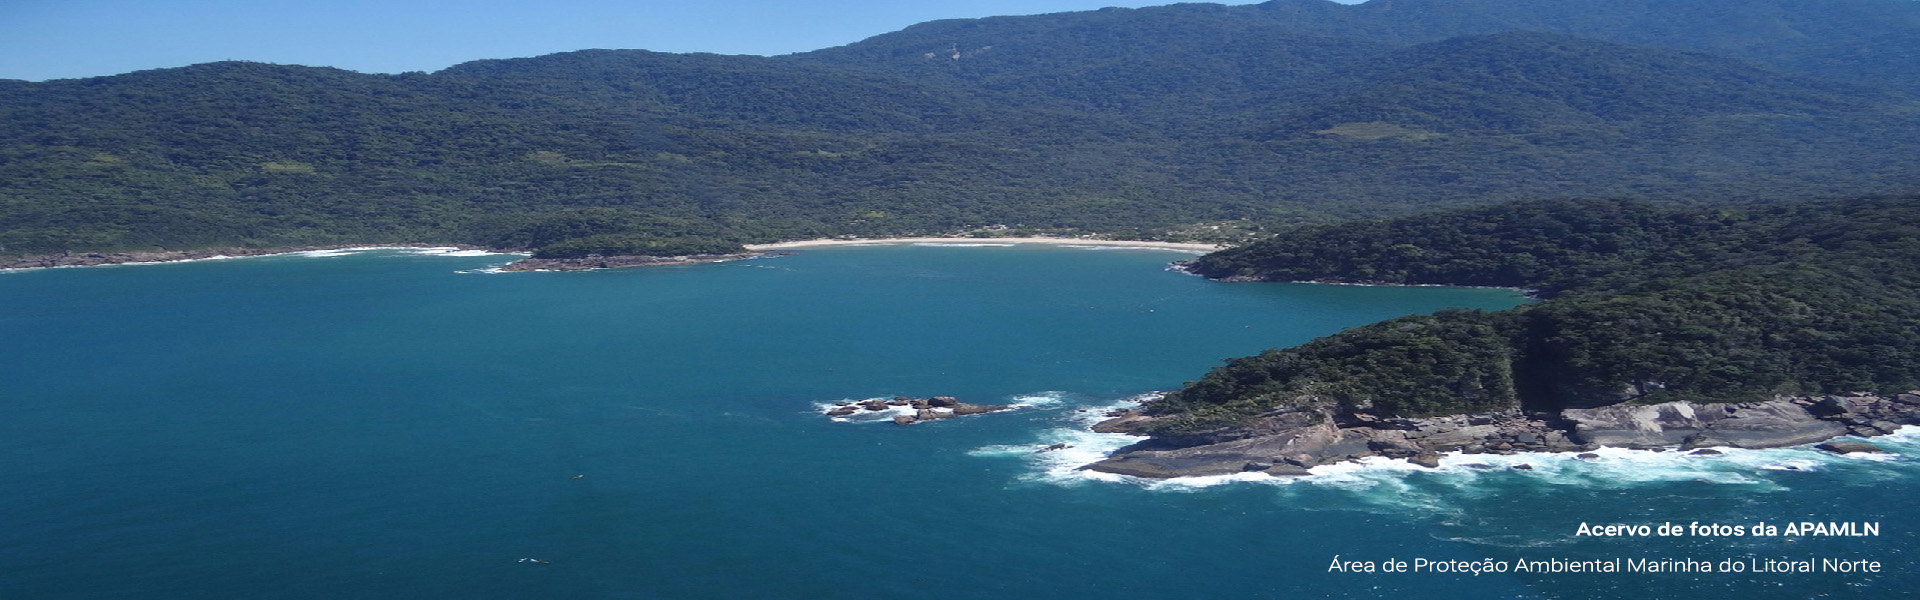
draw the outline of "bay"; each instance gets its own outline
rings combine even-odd
[[[1177,252],[1024,246],[976,248],[893,246],[804,250],[792,256],[683,267],[567,273],[486,273],[504,258],[375,251],[0,274],[0,334],[10,359],[0,386],[0,509],[0,598],[347,597],[843,598],[1244,597],[1631,597],[1675,589],[1710,598],[1769,592],[1880,595],[1914,582],[1903,556],[1916,529],[1900,507],[1913,488],[1912,439],[1876,440],[1898,452],[1888,460],[1841,459],[1802,449],[1733,453],[1716,462],[1617,452],[1593,462],[1557,457],[1454,457],[1433,473],[1385,465],[1345,468],[1301,482],[1104,480],[1073,472],[1069,463],[1116,441],[1085,433],[1083,424],[1133,395],[1175,387],[1224,360],[1378,320],[1448,307],[1505,308],[1522,300],[1507,290],[1216,283],[1163,269]],[[1496,575],[1327,573],[1329,560],[1576,558],[1620,555],[1789,556],[1808,553],[1878,559],[1896,567],[1879,575]],[[1600,540],[1571,537],[1579,522],[1800,520],[1878,520],[1889,534],[1876,539]],[[838,400],[950,394],[975,403],[1022,403],[1022,410],[906,427],[829,421],[817,409]],[[1083,454],[1031,452],[1061,441]]]

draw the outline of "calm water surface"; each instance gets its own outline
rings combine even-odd
[[[7,357],[0,402],[0,598],[1376,598],[1898,597],[1913,590],[1915,437],[1875,440],[1897,453],[1877,460],[1836,458],[1801,449],[1733,453],[1716,461],[1653,453],[1613,453],[1591,462],[1549,457],[1454,457],[1438,472],[1397,466],[1345,467],[1299,482],[1101,480],[1070,468],[1126,440],[1086,433],[1083,425],[1130,397],[1195,379],[1223,359],[1293,344],[1362,323],[1448,307],[1507,308],[1521,299],[1503,290],[1214,283],[1162,269],[1178,252],[1020,246],[981,248],[887,246],[809,250],[787,257],[684,267],[575,273],[484,273],[507,258],[389,251],[0,273],[0,341]],[[1832,557],[1880,560],[1881,574],[1340,574],[1326,571],[1336,553],[1344,560]],[[1881,522],[1880,538],[1591,539],[1571,535],[1580,522],[1782,522],[1804,520]],[[891,395],[952,395],[977,403],[1020,403],[1021,410],[908,427],[830,421],[816,411],[831,402]],[[1055,441],[1074,445],[1068,452],[1033,453]]]

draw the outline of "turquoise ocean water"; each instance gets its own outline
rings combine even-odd
[[[485,273],[508,258],[397,251],[340,252],[171,264],[0,273],[0,599],[75,598],[1781,598],[1908,597],[1920,594],[1911,556],[1920,437],[1877,438],[1892,456],[1843,459],[1804,449],[1736,452],[1715,459],[1610,451],[1594,462],[1547,456],[1453,457],[1436,472],[1389,464],[1328,468],[1306,480],[1133,481],[1070,469],[1127,440],[1084,431],[1102,410],[1197,377],[1222,360],[1380,319],[1450,307],[1504,308],[1521,300],[1503,290],[1216,283],[1162,269],[1178,252],[1021,246],[978,248],[887,246],[805,250],[792,256],[684,267],[572,273]],[[1335,554],[1343,560],[1864,559],[1881,562],[1881,573],[1328,573]],[[1878,537],[1579,538],[1580,523],[1697,523],[1878,522]],[[898,395],[953,395],[975,403],[1019,403],[1021,410],[906,427],[830,420],[817,411],[832,402]]]

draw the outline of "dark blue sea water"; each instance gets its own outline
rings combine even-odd
[[[1902,597],[1916,594],[1914,497],[1920,437],[1874,439],[1896,454],[1872,459],[1832,457],[1806,449],[1736,452],[1717,458],[1611,451],[1595,462],[1548,456],[1452,457],[1436,472],[1395,464],[1341,466],[1298,481],[1227,478],[1160,482],[1095,477],[1071,468],[1127,440],[1084,431],[1102,410],[1197,377],[1219,361],[1381,319],[1449,307],[1502,308],[1521,300],[1502,290],[1215,283],[1162,269],[1175,252],[1033,247],[956,248],[891,246],[806,250],[793,256],[685,267],[570,273],[484,273],[507,258],[376,251],[0,274],[0,598],[1730,598]],[[1838,558],[1880,561],[1881,573],[1329,573],[1334,556],[1359,561]],[[1879,537],[1579,538],[1580,523],[1698,523],[1878,522]],[[952,395],[977,403],[1020,403],[1021,410],[911,426],[831,421],[817,411],[835,401],[897,395]],[[1033,453],[1055,441],[1074,445],[1067,452]]]

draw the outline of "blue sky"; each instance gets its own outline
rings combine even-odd
[[[1086,10],[1110,6],[1140,7],[1171,3],[1167,1],[1065,0],[975,0],[957,3],[916,0],[841,0],[826,2],[767,0],[468,0],[341,0],[293,2],[266,0],[0,0],[0,78],[36,80],[96,76],[230,59],[344,68],[364,72],[432,71],[473,59],[519,57],[590,48],[634,48],[662,51],[776,55],[841,45],[929,20]]]

